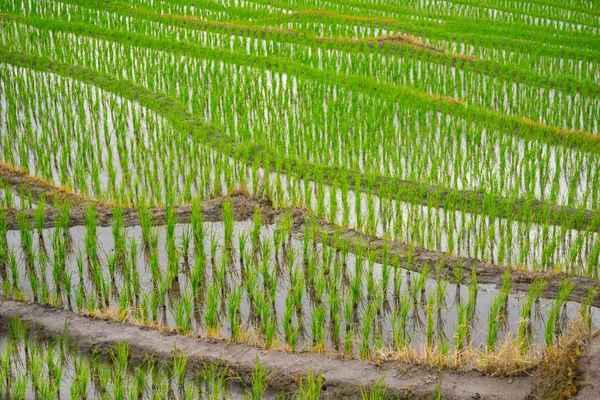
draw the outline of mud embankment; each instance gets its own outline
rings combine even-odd
[[[580,400],[597,400],[600,396],[600,335],[596,335],[589,343],[583,353],[577,364],[577,371],[578,375],[577,380],[577,384],[579,388],[579,393],[573,398]]]

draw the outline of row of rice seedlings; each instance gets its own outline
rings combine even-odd
[[[314,8],[329,12],[325,14],[331,18],[337,13],[344,14],[374,15],[386,21],[413,15],[415,19],[442,22],[462,22],[469,27],[477,26],[498,25],[502,28],[511,27],[516,31],[531,32],[533,36],[537,33],[546,37],[580,34],[585,37],[591,37],[598,32],[598,25],[594,15],[588,7],[587,15],[579,19],[569,16],[566,20],[564,15],[557,18],[555,8],[549,13],[536,13],[530,10],[526,12],[521,8],[497,4],[491,5],[485,2],[445,3],[440,1],[428,3],[415,3],[407,1],[398,1],[391,3],[376,1],[363,1],[359,2],[343,1],[323,6],[317,1],[308,1],[294,2],[293,5]],[[370,18],[371,25],[375,25],[379,19]],[[274,6],[284,3],[281,1],[275,1]],[[523,7],[527,7],[531,3],[526,3]],[[480,24],[483,20],[488,24]],[[509,37],[517,34],[512,32]],[[460,28],[454,28],[461,32]]]
[[[283,78],[276,75],[259,78],[262,72],[254,79],[236,80],[236,87],[231,87],[230,79],[209,77],[215,69],[198,66],[198,60],[191,59],[181,60],[191,64],[187,71],[203,68],[202,79],[186,77],[179,72],[179,77],[174,77],[167,71],[173,67],[171,62],[152,57],[153,61],[163,64],[142,73],[134,70],[143,67],[135,65],[126,69],[134,69],[131,79],[135,79],[138,74],[145,77],[160,68],[164,70],[153,79],[139,81],[144,85],[171,93],[190,105],[192,111],[226,124],[226,130],[235,135],[236,139],[245,141],[268,137],[283,152],[300,151],[299,156],[314,162],[330,161],[333,154],[335,164],[348,165],[368,172],[399,175],[406,179],[453,186],[465,189],[483,186],[488,191],[524,197],[533,195],[546,201],[577,205],[583,202],[587,207],[593,199],[595,177],[585,175],[596,169],[583,167],[589,158],[584,153],[546,146],[537,142],[525,143],[510,135],[502,134],[504,121],[498,121],[497,128],[487,120],[485,133],[475,124],[456,123],[456,110],[439,118],[432,112],[416,113],[413,101],[406,110],[398,104],[401,99],[385,100],[373,106],[360,104],[366,101],[372,102],[377,100],[350,92],[341,96],[327,90],[320,90],[334,99],[330,108],[338,125],[349,127],[361,127],[350,143],[348,135],[340,135],[338,131],[325,130],[317,136],[311,132],[301,133],[307,130],[304,118],[313,122],[317,119],[321,120],[326,116],[314,114],[319,110],[301,110],[290,98],[306,93],[308,99],[302,102],[303,108],[311,102],[310,92],[319,89],[312,82],[299,86],[303,81],[299,79],[292,85],[285,82],[269,85],[269,81]],[[246,93],[246,97],[265,93],[254,101],[248,101],[255,110],[257,101],[264,103],[269,117],[257,119],[246,105],[248,124],[240,123],[244,109],[232,110],[215,101],[208,102],[201,96],[190,96],[190,89],[199,87],[208,90],[221,90],[229,98],[232,93]],[[83,53],[82,46],[92,39],[80,39],[77,48],[80,53],[72,62],[76,64],[83,62],[93,68],[97,59],[104,51],[96,45]],[[440,135],[450,132],[457,132],[449,136],[456,143],[452,146],[439,146],[436,136],[419,134],[423,128],[433,124],[437,125],[436,131]],[[538,183],[536,164],[526,163],[532,159],[539,159],[539,152],[543,152],[552,172],[539,173],[548,180],[542,185]],[[294,109],[294,129],[281,129],[288,124],[267,110],[282,108]],[[111,50],[102,64],[109,65],[114,62],[109,54],[119,51],[147,53],[151,51],[125,47],[124,50]],[[425,145],[431,150],[429,157],[411,157],[412,150]],[[348,120],[348,102],[345,95],[357,109],[349,114],[356,115],[356,123]],[[500,161],[493,161],[495,157],[485,156],[486,149],[501,152]],[[60,47],[66,54],[75,54],[66,49],[74,44],[71,37]],[[398,147],[398,136],[395,132],[402,126],[412,127],[399,136],[403,145]],[[456,149],[475,150],[475,154],[464,159],[460,156],[463,152]],[[242,71],[219,70],[218,75],[240,75]],[[471,136],[477,142],[485,141],[480,148],[467,145]],[[366,127],[375,124],[382,126],[381,135]],[[284,104],[269,104],[280,101],[282,89],[291,93],[282,98]],[[268,85],[244,88],[266,80]],[[575,156],[573,167],[565,160]],[[525,176],[524,186],[516,177]],[[297,144],[299,139],[303,145],[291,147],[289,143]],[[15,40],[29,36],[16,34]],[[106,71],[124,68],[118,65]],[[35,46],[44,41],[41,35]],[[236,116],[223,114],[235,111]],[[425,136],[431,143],[422,143]],[[181,80],[178,85],[170,79]],[[361,109],[365,110],[365,116],[359,114]],[[526,153],[536,153],[532,158]],[[360,154],[353,151],[362,148]],[[95,53],[94,58],[84,62]],[[220,94],[211,99],[222,98]],[[362,137],[366,134],[377,137]],[[479,181],[477,176],[486,176]],[[397,148],[406,149],[398,153]],[[51,48],[43,53],[50,54]],[[218,120],[215,115],[222,114]],[[495,144],[491,147],[488,140]]]
[[[133,362],[128,343],[117,343],[105,356],[95,353],[89,356],[80,352],[74,343],[62,336],[38,339],[35,331],[31,331],[18,317],[7,321],[8,334],[0,338],[0,393],[3,397],[18,400],[35,397],[42,400],[60,398],[83,399],[89,398],[112,399],[160,399],[231,398],[260,399],[277,396],[273,393],[267,393],[271,371],[262,366],[258,358],[248,386],[231,370],[217,364],[206,364],[197,372],[188,372],[188,357],[175,348],[172,360],[157,362],[151,357],[138,364]],[[318,399],[323,385],[322,375],[317,376],[312,372],[301,378],[299,388],[294,397],[300,399]]]
[[[288,56],[308,63],[311,67],[332,70],[346,74],[371,76],[373,70],[378,71],[378,78],[415,87],[426,92],[440,94],[482,104],[505,113],[527,116],[554,125],[562,125],[564,120],[573,121],[569,116],[560,117],[558,113],[563,112],[577,104],[572,97],[575,93],[569,86],[577,85],[577,92],[582,95],[596,84],[578,85],[569,81],[560,85],[542,80],[537,76],[527,76],[527,70],[518,72],[504,68],[501,64],[491,65],[479,62],[462,68],[463,74],[456,75],[452,73],[454,66],[453,59],[444,54],[435,54],[408,46],[388,51],[381,49],[377,52],[356,42],[346,41],[341,49],[328,41],[326,48],[331,51],[323,51],[323,43],[307,37],[298,45],[279,42],[278,38],[265,46],[260,45],[263,35],[256,31],[256,37],[238,36],[234,42],[229,34],[202,31],[198,34],[192,30],[131,18],[132,12],[147,18],[158,19],[155,15],[142,13],[139,8],[131,9],[118,5],[113,5],[116,15],[102,14],[101,16],[89,9],[76,6],[62,10],[72,19],[73,13],[82,15],[80,19],[94,25],[112,27],[119,15],[127,15],[127,32],[138,31],[146,36],[154,36],[163,39],[174,39],[209,45],[213,48],[224,48],[269,56]],[[513,79],[514,75],[527,77],[527,84],[517,82],[514,90],[506,92],[506,88],[514,85]],[[160,22],[184,26],[182,19],[166,18]],[[564,97],[565,107],[554,107],[555,99]],[[494,79],[485,78],[491,68],[496,71]],[[498,100],[500,93],[510,94],[506,101]],[[593,119],[591,124],[585,123],[588,127],[577,129],[594,130]],[[288,35],[297,42],[298,35]],[[87,7],[98,7],[93,2]],[[561,87],[561,92],[556,92],[555,87]],[[540,102],[540,92],[545,100]],[[454,79],[464,79],[466,83]],[[556,113],[551,118],[548,113]],[[539,82],[532,86],[530,82]],[[581,115],[574,110],[574,115]]]
[[[384,255],[381,265],[375,262],[375,254],[355,245],[356,257],[349,252],[350,244],[334,238],[335,248],[318,245],[315,226],[308,225],[302,242],[292,239],[289,218],[284,218],[274,231],[263,229],[260,214],[256,213],[250,230],[236,230],[237,240],[228,232],[222,241],[215,231],[208,231],[196,210],[191,226],[181,228],[176,236],[176,218],[168,212],[167,226],[159,230],[144,225],[139,233],[128,238],[129,248],[118,250],[117,241],[131,229],[101,228],[113,236],[112,241],[99,244],[94,220],[90,217],[86,223],[84,244],[75,237],[69,265],[59,267],[62,274],[54,274],[55,295],[50,300],[53,305],[64,305],[77,311],[157,327],[168,327],[181,333],[221,338],[273,348],[335,352],[353,358],[373,359],[397,354],[429,360],[436,353],[446,356],[474,351],[481,358],[493,354],[498,336],[519,343],[522,358],[539,352],[538,338],[542,334],[544,319],[540,316],[525,329],[509,311],[519,300],[510,295],[510,275],[507,269],[504,286],[490,305],[489,325],[479,317],[484,310],[477,308],[477,296],[488,302],[491,296],[477,291],[476,274],[471,278],[467,303],[463,305],[461,281],[456,281],[454,299],[448,294],[453,292],[438,274],[436,284],[431,283],[429,269],[425,267],[420,274],[405,273],[397,262]],[[14,269],[2,282],[6,296],[18,294],[10,283],[44,279],[38,271],[41,267]],[[551,334],[562,335],[568,319],[565,304],[569,294],[565,288],[557,298],[551,310],[562,310],[563,318],[557,323],[555,311],[550,311],[545,325],[557,327]],[[230,205],[225,205],[222,233],[231,231]],[[538,290],[523,307],[530,310],[521,314],[530,315],[534,297],[538,313],[541,307]],[[63,257],[66,250],[41,248],[38,252],[59,253]],[[31,295],[33,286],[19,283],[18,289]],[[107,246],[114,249],[100,260],[100,251]],[[136,254],[138,247],[136,240],[144,250],[140,260]],[[116,253],[122,251],[124,263],[117,263]],[[473,361],[466,356],[461,368]],[[519,324],[519,337],[511,332]],[[75,304],[69,300],[73,291]],[[231,247],[236,241],[241,247]],[[47,302],[40,294],[39,301]]]
[[[298,13],[292,21],[288,16],[271,17],[262,23],[283,29],[291,29],[308,34],[321,35],[321,29],[333,30],[330,36],[341,38],[350,37],[370,26],[372,30],[379,28],[382,35],[390,35],[389,40],[398,39],[391,36],[398,33],[412,36],[422,43],[447,52],[491,61],[515,68],[521,71],[529,70],[543,76],[552,77],[560,82],[569,77],[594,83],[587,78],[598,77],[599,56],[589,51],[594,47],[592,38],[577,37],[581,39],[575,44],[573,40],[575,35],[549,35],[535,32],[530,29],[520,29],[516,26],[502,27],[495,25],[484,26],[477,21],[460,20],[460,24],[447,25],[425,20],[416,20],[413,12],[406,16],[396,16],[393,22],[389,19],[381,19],[357,16],[349,20],[347,16],[329,12],[323,13],[315,11]],[[518,40],[527,34],[530,40],[526,41]],[[543,42],[548,45],[540,48],[539,42]]]
[[[578,264],[580,265],[572,268],[576,271],[584,271],[589,274],[595,273],[597,263],[593,262],[597,257],[597,246],[593,246],[595,234],[590,232],[584,235],[579,234],[578,239],[573,242],[567,238],[572,233],[562,227],[559,239],[555,242],[551,240],[544,240],[544,248],[540,250],[538,242],[542,237],[556,236],[556,228],[545,226],[541,233],[532,239],[528,232],[532,229],[520,229],[532,224],[527,225],[521,225],[518,229],[520,233],[519,245],[513,244],[514,228],[507,224],[493,229],[493,233],[497,232],[499,238],[487,233],[474,243],[476,248],[472,249],[472,245],[468,239],[463,246],[455,246],[457,236],[464,239],[472,236],[456,233],[456,231],[464,232],[468,225],[462,224],[457,228],[447,227],[442,230],[434,229],[438,232],[434,235],[428,234],[427,240],[420,235],[411,235],[396,237],[400,240],[412,241],[422,246],[439,250],[452,252],[456,251],[460,254],[475,255],[483,259],[510,264],[530,264],[541,259],[541,269],[549,268],[546,266]],[[213,185],[217,192],[224,190],[219,188],[226,187],[232,189],[236,183],[242,181],[241,174],[246,172],[252,180],[252,186],[255,192],[259,190],[257,175],[258,165],[253,163],[250,174],[249,169],[228,169],[229,161],[225,159],[227,164],[219,167],[220,163],[211,165],[217,173],[220,168],[224,178],[215,180]],[[339,182],[342,203],[339,207],[343,216],[342,224],[346,224],[350,215],[349,190],[349,182],[342,176]],[[368,207],[362,208],[356,208],[357,221],[355,226],[362,228],[361,221],[357,218],[365,208],[368,213],[367,221],[386,220],[373,211],[372,205],[376,205],[376,198],[368,197]],[[325,202],[325,190],[314,190],[317,206],[316,211],[325,216],[331,216],[322,213]],[[272,191],[280,199],[283,191],[281,178],[277,177],[274,181],[269,180],[268,183],[276,185],[275,189],[267,189],[267,193]],[[404,199],[408,198],[418,200],[420,193],[417,189],[412,193],[398,190],[395,194]],[[194,186],[190,181],[193,176],[195,180],[198,174],[185,174],[184,189]],[[453,200],[446,197],[443,201],[450,208],[466,209],[462,204],[453,204]],[[371,222],[365,229],[368,233],[379,234],[379,227],[374,230]],[[298,193],[289,193],[288,199],[293,203],[298,203]],[[573,243],[571,251],[566,251],[561,248],[566,239],[566,243]],[[277,161],[275,170],[289,172],[289,166],[285,170],[281,163]],[[439,238],[445,236],[449,237],[447,245],[441,240],[432,241],[431,238]],[[395,230],[402,232],[408,231],[397,222]],[[290,192],[301,188],[288,184],[286,190]],[[455,225],[458,219],[451,216],[446,220]],[[579,217],[572,214],[565,222],[574,221]],[[315,175],[317,182],[324,180],[322,176]],[[470,226],[477,232],[483,232],[476,228],[477,223]],[[503,213],[500,211],[494,211],[494,204],[490,204],[492,212]],[[190,190],[184,190],[186,197],[191,195]],[[360,188],[362,184],[358,180],[354,186]],[[391,185],[386,192],[391,193],[393,189]],[[433,213],[427,213],[428,219],[432,218]],[[528,215],[529,211],[525,209],[523,215]],[[497,247],[501,250],[496,252],[492,250]],[[385,188],[378,191],[385,194]],[[302,203],[312,204],[313,200]],[[586,260],[587,253],[592,257]],[[224,179],[225,184],[218,185]],[[588,249],[582,253],[581,248]],[[363,204],[355,201],[355,205]],[[470,202],[465,201],[463,204],[467,205]],[[503,223],[500,219],[496,224]],[[477,198],[474,193],[472,198]],[[140,190],[138,185],[136,192]],[[445,230],[445,234],[439,235]],[[314,197],[311,191],[310,196]],[[304,181],[305,186],[308,181]],[[329,203],[335,205],[333,201]],[[516,254],[520,254],[517,258]]]
[[[564,227],[539,226],[530,222],[526,224],[510,224],[506,221],[499,219],[492,221],[479,217],[475,218],[463,211],[457,212],[448,212],[438,209],[433,212],[423,207],[412,207],[397,201],[377,202],[373,196],[355,199],[352,192],[341,191],[341,210],[337,212],[336,199],[331,199],[332,191],[323,197],[325,190],[321,189],[318,196],[301,184],[296,185],[300,197],[290,200],[297,202],[319,214],[336,222],[343,226],[353,226],[375,235],[379,235],[399,241],[411,242],[427,248],[436,249],[441,251],[476,257],[498,263],[526,266],[530,265],[536,271],[559,270],[594,276],[597,274],[599,246],[597,234],[590,232],[574,232]],[[363,222],[357,200],[369,211],[367,221]],[[274,198],[279,198],[284,190],[280,181],[274,190]],[[303,190],[313,197],[308,204],[303,204],[306,200],[302,199]],[[288,184],[290,197],[297,196]],[[385,219],[378,220],[381,212]],[[326,197],[332,200],[327,205]],[[42,220],[40,213],[37,219]]]
[[[537,39],[547,38],[550,44],[568,45],[567,39],[575,35],[574,31],[589,40],[593,36],[586,28],[597,26],[597,20],[591,9],[578,9],[571,13],[573,5],[567,6],[570,10],[563,10],[564,5],[534,11],[530,9],[525,13],[512,5],[504,8],[495,3],[493,12],[489,12],[489,4],[483,3],[468,4],[417,4],[410,2],[391,3],[351,2],[322,3],[311,1],[299,1],[285,2],[280,0],[267,3],[259,1],[253,1],[242,4],[231,1],[219,3],[208,1],[195,2],[199,6],[192,8],[172,0],[157,2],[134,0],[129,2],[132,6],[143,7],[162,13],[196,16],[203,20],[210,19],[220,19],[226,14],[230,20],[253,20],[260,23],[296,29],[301,32],[310,31],[322,36],[361,39],[374,36],[379,36],[401,28],[420,33],[419,28],[428,33],[442,34],[452,32],[460,36],[472,34],[474,28],[480,27],[484,38],[506,32],[506,41],[518,47],[532,47],[531,43],[515,40],[527,33]],[[453,15],[457,11],[464,12],[465,10],[481,14],[475,18],[465,15]],[[547,25],[554,26],[561,34],[548,34]],[[492,18],[493,24],[482,25],[479,21]],[[524,21],[514,21],[512,13],[516,13]],[[307,21],[311,22],[304,27],[297,21]],[[525,3],[527,8],[533,7],[532,3]],[[462,26],[447,22],[462,22]],[[545,28],[537,32],[536,25]],[[544,18],[534,19],[531,15]],[[217,18],[210,17],[214,13]]]
[[[559,41],[562,46],[558,47],[550,46],[536,47],[534,41],[513,40],[512,36],[515,32],[515,26],[501,32],[503,40],[497,40],[494,34],[489,34],[495,27],[488,26],[483,30],[481,24],[477,26],[477,35],[473,34],[471,27],[462,20],[462,24],[450,28],[420,21],[415,24],[413,12],[406,19],[397,19],[397,23],[391,23],[389,19],[384,22],[378,22],[372,18],[348,20],[343,16],[330,13],[321,15],[317,13],[297,13],[292,21],[286,14],[291,4],[287,3],[278,9],[269,4],[270,12],[278,10],[280,14],[269,13],[263,16],[247,7],[236,6],[229,9],[228,18],[237,20],[237,24],[248,24],[250,18],[264,25],[280,25],[284,30],[277,29],[272,32],[264,31],[264,37],[277,39],[283,34],[286,41],[306,40],[306,34],[315,26],[329,25],[328,28],[339,30],[330,36],[346,38],[371,27],[372,32],[377,35],[393,35],[397,33],[418,34],[425,43],[431,43],[456,53],[476,54],[482,58],[491,58],[502,63],[513,64],[522,74],[526,71],[535,71],[539,74],[559,79],[571,75],[581,80],[598,72],[597,63],[590,59],[589,51],[585,51],[588,41],[581,39],[575,43],[568,37],[553,35],[535,35],[528,29],[529,38],[541,40],[548,44]],[[84,2],[73,4],[58,3],[48,0],[34,3],[28,7],[15,8],[15,2],[6,2],[4,12],[20,13],[30,16],[46,17],[50,15],[87,22],[95,25],[116,28],[110,22],[117,21],[131,31],[140,31],[150,35],[160,27],[158,24],[145,24],[132,16],[144,16],[153,21],[163,21],[165,12],[172,17],[168,19],[171,24],[179,21],[176,14],[189,15],[195,12],[207,12],[219,15],[223,13],[221,4],[215,8],[215,2],[203,2],[202,7],[182,9],[178,3],[172,3],[166,12],[163,8],[161,18],[156,17],[156,5],[136,2],[126,15],[108,14],[108,9],[117,11],[126,10],[123,5],[105,4],[103,9],[104,13],[96,13],[97,5]],[[234,24],[214,23],[217,18],[204,16],[204,29],[233,28]],[[286,35],[285,28],[295,28],[296,35]],[[336,42],[329,41],[328,48],[335,48]],[[349,46],[356,43],[344,41],[344,45]],[[457,31],[464,30],[457,40]],[[584,63],[575,62],[584,58]],[[249,32],[253,32],[250,24]],[[567,51],[566,44],[570,45]]]
[[[84,86],[76,85],[71,91],[87,98],[65,118],[72,118],[74,135],[82,140],[68,150],[54,140],[66,141],[63,117],[38,120],[40,124],[48,124],[40,131],[33,130],[28,138],[38,143],[31,160],[24,163],[8,156],[9,146],[2,146],[6,160],[35,174],[54,181],[57,185],[66,184],[80,193],[102,198],[125,198],[127,202],[139,202],[147,192],[150,197],[146,200],[152,203],[164,203],[167,196],[178,193],[177,201],[182,203],[191,201],[192,195],[211,196],[221,194],[239,184],[235,176],[235,170],[229,170],[228,158],[209,151],[204,147],[192,146],[189,139],[173,133],[172,128],[163,121],[128,102],[121,103],[118,98],[109,98],[101,107],[92,100],[100,94]],[[51,151],[59,157],[45,163],[41,152]],[[104,123],[87,123],[95,113],[104,115]],[[192,149],[186,156],[181,153],[174,160],[176,149],[184,147]],[[213,180],[213,176],[225,174],[225,181]],[[75,100],[66,91],[64,101]],[[117,152],[111,147],[115,140],[117,144]],[[174,139],[168,141],[160,140],[163,136]],[[45,135],[52,131],[58,136]],[[15,207],[14,201],[10,200],[10,206]],[[131,130],[130,124],[136,127]]]

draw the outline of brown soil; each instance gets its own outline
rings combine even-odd
[[[424,50],[428,50],[434,53],[439,54],[443,54],[445,52],[432,46],[426,44],[420,40],[413,36],[404,34],[396,34],[394,35],[384,35],[366,39],[363,41],[373,42],[379,44],[399,44],[408,45],[418,49]]]
[[[577,367],[578,376],[576,382],[579,388],[579,392],[574,398],[580,400],[597,400],[600,396],[600,335],[596,335],[589,343],[578,362]]]
[[[583,366],[579,359],[591,336],[591,332],[582,319],[571,322],[568,335],[559,339],[558,346],[547,348],[545,358],[539,366],[535,379],[535,389],[531,396],[533,399],[554,400],[564,400],[571,399],[579,392],[578,375],[578,369]],[[590,347],[588,350],[590,358],[586,366],[588,371],[597,378],[600,371],[598,367],[598,360],[593,360],[593,352],[598,350]],[[587,388],[595,392],[597,397],[591,397],[597,400],[598,391],[593,385]],[[578,398],[588,398],[586,393],[580,391]]]
[[[222,210],[223,204],[226,199],[232,203],[236,221],[243,221],[251,218],[256,207],[262,208],[264,203],[257,199],[240,196],[233,196],[209,200],[202,203],[203,217],[205,221],[210,222],[222,221]],[[29,209],[22,210],[6,209],[5,212],[8,230],[19,230],[18,215],[24,215],[29,221],[32,226],[35,222],[34,218],[35,210]],[[73,204],[70,211],[69,227],[84,225],[87,209],[78,204]],[[113,222],[113,209],[106,206],[96,205],[97,225],[103,227],[110,226]],[[177,218],[177,223],[189,223],[191,219],[192,209],[191,205],[173,206],[173,212]],[[123,226],[127,227],[140,225],[138,210],[131,208],[123,208]],[[166,224],[166,207],[154,206],[148,208],[152,215],[152,224],[158,226]],[[59,211],[56,207],[46,205],[45,209],[44,228],[50,228],[55,226],[55,222],[59,215]]]
[[[88,204],[97,203],[97,201],[87,199],[81,195],[74,194],[65,188],[58,188],[52,182],[32,176],[27,171],[17,168],[10,164],[0,161],[0,181],[6,185],[11,187],[15,193],[19,194],[21,189],[24,188],[26,193],[31,196],[34,201],[38,201],[40,198],[45,197],[46,201],[51,203],[55,201],[61,202],[68,201],[74,204],[78,204],[82,206]]]
[[[205,362],[218,363],[234,370],[244,381],[249,382],[257,357],[265,367],[273,370],[269,383],[273,389],[290,393],[295,390],[299,378],[306,375],[311,369],[323,375],[325,381],[322,394],[322,398],[340,398],[359,397],[361,387],[370,387],[384,376],[388,394],[402,398],[419,399],[431,398],[439,383],[439,374],[437,370],[428,370],[394,362],[375,364],[367,361],[347,360],[328,355],[309,353],[288,353],[280,351],[265,351],[248,345],[234,344],[219,340],[188,337],[167,333],[113,321],[97,320],[65,310],[10,300],[0,297],[0,321],[18,316],[40,334],[56,336],[66,333],[81,350],[105,354],[119,342],[129,342],[134,362],[138,362],[151,355],[156,359],[171,362],[175,348],[188,356],[188,363],[192,372],[199,370]],[[475,372],[443,371],[442,394],[444,399],[526,399],[533,390],[533,379],[529,376],[507,379],[487,377]]]

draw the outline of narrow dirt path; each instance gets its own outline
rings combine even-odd
[[[277,391],[293,392],[296,388],[297,380],[312,370],[323,373],[325,382],[322,394],[324,398],[343,398],[360,397],[361,386],[370,387],[384,377],[389,395],[412,399],[430,398],[440,383],[438,370],[426,370],[408,365],[389,362],[378,365],[367,361],[347,360],[328,355],[309,353],[288,353],[280,351],[265,351],[249,345],[234,344],[212,339],[199,339],[172,334],[112,321],[97,320],[65,310],[5,299],[0,296],[0,319],[9,319],[17,315],[32,328],[44,335],[62,335],[65,331],[78,347],[84,351],[106,353],[118,342],[128,342],[135,361],[150,355],[170,363],[175,348],[188,356],[188,363],[192,371],[199,370],[204,362],[219,363],[234,370],[244,381],[248,382],[258,356],[262,365],[273,371],[269,383]],[[529,376],[507,379],[487,377],[475,372],[443,371],[442,393],[443,399],[526,399],[533,388],[533,379]]]

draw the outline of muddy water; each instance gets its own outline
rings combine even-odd
[[[276,333],[272,346],[288,346],[284,324],[287,297],[292,285],[292,271],[296,271],[302,283],[301,307],[292,311],[291,324],[298,337],[296,350],[321,345],[326,351],[340,351],[345,348],[348,356],[358,357],[361,345],[368,344],[369,354],[388,351],[394,347],[393,322],[402,311],[404,298],[408,313],[405,329],[412,347],[418,349],[426,342],[428,316],[435,342],[454,344],[458,307],[468,302],[468,288],[443,281],[441,304],[437,299],[439,281],[435,278],[435,266],[430,267],[422,290],[415,289],[421,274],[371,261],[367,255],[358,256],[349,252],[339,251],[315,242],[290,235],[278,225],[260,226],[260,241],[253,243],[252,232],[255,227],[251,221],[234,224],[232,241],[233,251],[224,263],[225,248],[223,223],[204,223],[204,250],[205,270],[200,286],[201,298],[193,299],[191,281],[196,264],[193,240],[184,245],[191,234],[191,225],[176,225],[174,232],[174,242],[177,248],[177,280],[166,282],[168,259],[167,227],[155,227],[151,230],[158,236],[159,282],[156,286],[143,245],[142,230],[139,226],[124,229],[127,241],[137,243],[136,268],[139,273],[139,297],[129,299],[127,305],[122,304],[123,295],[132,284],[118,268],[111,286],[108,309],[115,313],[120,309],[128,308],[127,317],[130,321],[144,319],[139,309],[145,308],[145,314],[150,316],[151,301],[161,284],[167,285],[164,301],[166,307],[159,307],[155,319],[144,321],[177,329],[176,315],[186,296],[194,306],[192,312],[186,312],[193,334],[204,337],[208,334],[206,317],[211,295],[217,295],[218,337],[231,338],[228,303],[233,288],[241,289],[240,321],[248,343],[265,345],[265,321],[276,321]],[[76,294],[82,281],[87,298],[95,298],[96,289],[87,267],[84,226],[69,228],[71,243],[66,268],[71,277],[71,306],[77,310]],[[490,306],[499,291],[480,284],[470,330],[470,341],[474,347],[486,342],[488,332]],[[498,337],[499,341],[510,335],[518,336],[522,308],[527,296],[510,294],[506,306],[506,313]],[[17,260],[19,286],[28,299],[33,297],[19,231],[10,231],[8,235],[9,247]],[[111,227],[97,229],[98,252],[104,279],[107,283],[112,282],[106,260],[115,252]],[[47,254],[46,278],[50,293],[54,293],[52,261],[54,257],[52,228],[43,231],[43,247],[38,235],[34,233],[34,248]],[[531,322],[534,343],[544,343],[545,320],[552,301],[543,299],[535,303]],[[569,320],[579,316],[579,304],[567,303],[562,311],[558,326],[564,331]],[[356,307],[350,309],[346,318],[345,304],[351,302],[353,286],[359,292]],[[259,297],[265,299],[267,319],[261,318]],[[338,310],[331,310],[331,298],[335,298],[334,292],[338,293]],[[12,275],[9,271],[3,286],[10,291]],[[77,264],[77,258],[82,259],[84,274],[80,277]],[[67,295],[63,289],[60,300],[68,307]],[[248,241],[243,249],[239,248],[240,236]],[[339,334],[334,334],[333,319],[339,324]],[[40,275],[41,265],[36,256],[35,269]],[[223,289],[213,289],[221,281],[225,283]],[[269,282],[275,282],[276,290],[269,290]],[[80,304],[82,312],[90,312],[85,304]],[[375,308],[376,312],[369,317],[368,308]],[[599,326],[600,319],[594,316],[594,325]],[[322,344],[316,339],[323,334]],[[249,280],[254,271],[254,281]],[[324,315],[318,316],[322,308]],[[383,283],[387,278],[387,288]]]

